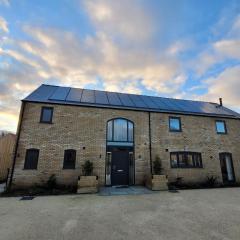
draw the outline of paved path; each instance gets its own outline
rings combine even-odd
[[[150,194],[157,193],[159,192],[149,190],[145,187],[141,186],[131,186],[127,187],[104,187],[100,188],[99,195],[102,196],[108,196],[125,195],[135,195]]]
[[[64,239],[79,240],[113,240],[117,239],[152,240],[158,239],[169,240],[240,240],[240,188],[230,188],[228,189],[187,190],[176,193],[162,192],[154,194],[114,196],[84,195],[53,196],[49,197],[37,197],[29,201],[20,201],[19,198],[0,198],[0,240],[51,240],[60,240]]]

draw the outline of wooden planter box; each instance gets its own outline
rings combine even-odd
[[[97,193],[98,191],[98,181],[97,176],[81,176],[79,180],[78,181],[78,188],[77,193]]]
[[[154,191],[164,190],[168,190],[168,180],[166,175],[151,175],[153,176],[149,176],[146,181],[146,187]]]

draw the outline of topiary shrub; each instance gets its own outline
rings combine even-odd
[[[156,156],[155,161],[154,159],[153,166],[154,174],[157,175],[161,175],[162,171],[163,170],[161,161],[159,157],[160,156]]]
[[[217,181],[218,177],[212,176],[207,176],[206,180],[203,185],[205,186],[203,187],[211,188],[215,187],[217,185]]]
[[[47,189],[50,189],[51,190],[56,188],[57,187],[56,178],[55,174],[54,174],[50,176],[47,182]]]
[[[90,161],[89,160],[85,161],[85,162],[82,166],[82,172],[84,176],[91,176],[93,172],[93,163]]]

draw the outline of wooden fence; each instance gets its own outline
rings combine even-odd
[[[0,138],[0,182],[6,180],[8,173],[8,169],[10,169],[12,164],[14,147],[16,138],[14,134],[10,134],[10,133],[5,136],[1,137]]]

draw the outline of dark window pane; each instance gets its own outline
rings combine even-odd
[[[170,131],[181,131],[181,127],[180,120],[181,119],[177,118],[170,117],[169,121],[169,125]]]
[[[173,167],[177,167],[178,165],[177,158],[177,154],[175,153],[171,153],[171,166]]]
[[[201,156],[200,154],[193,154],[193,166],[196,167],[202,167],[202,163]]]
[[[186,166],[186,162],[184,153],[179,153],[178,155],[179,163],[178,161],[179,167],[185,167]]]
[[[133,142],[134,126],[132,122],[128,120],[120,118],[118,118],[107,122],[107,141],[111,142]]]
[[[173,152],[175,153],[170,153],[170,157],[171,167],[186,168],[202,168],[202,162],[201,153],[193,152]]]
[[[115,119],[114,122],[114,141],[127,141],[127,120],[123,119]]]
[[[128,140],[129,142],[133,142],[133,123],[129,122],[128,122]]]
[[[37,169],[38,161],[39,154],[39,150],[37,149],[27,149],[26,154],[25,160],[24,169]]]
[[[52,123],[53,108],[45,107],[42,108],[41,118],[40,122],[47,123]]]
[[[226,133],[225,122],[223,121],[216,121],[216,127],[217,133]]]
[[[107,135],[107,139],[108,141],[112,141],[112,137],[113,133],[112,128],[113,130],[113,121],[109,121],[108,124],[107,132],[108,130]]]
[[[185,163],[187,167],[193,167],[193,162],[192,158],[193,154],[189,153],[187,153],[183,156],[185,156]]]
[[[76,151],[74,150],[69,149],[71,150],[65,150],[64,156],[64,160],[63,167],[65,169],[75,169],[76,155]]]

